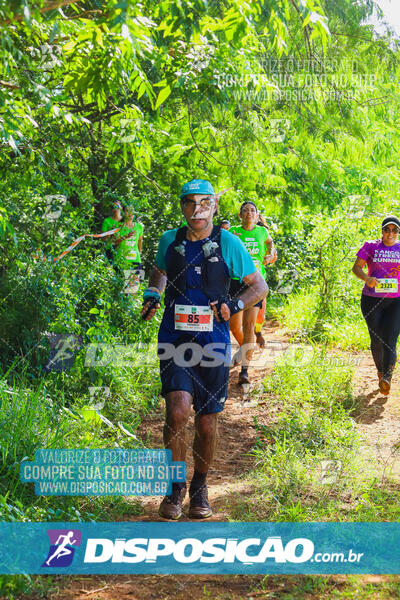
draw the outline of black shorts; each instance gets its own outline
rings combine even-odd
[[[240,280],[232,279],[231,280],[229,292],[229,293],[232,299],[234,299],[238,296],[240,296],[243,292],[249,288],[249,286],[245,284],[240,282]],[[262,306],[262,300],[257,303],[253,306],[256,307],[261,308]]]
[[[177,365],[174,359],[172,358],[166,360],[160,360],[160,374],[162,385],[161,395],[164,397],[170,392],[175,391],[187,391],[193,396],[193,407],[196,414],[208,414],[217,413],[223,411],[228,392],[229,367],[224,364],[210,367],[197,365],[193,366],[181,366]]]

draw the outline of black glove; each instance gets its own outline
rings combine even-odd
[[[143,302],[143,306],[148,303],[149,305],[146,311],[142,316],[142,319],[145,320],[149,314],[151,310],[155,308],[157,304],[161,303],[160,302],[160,298],[150,297],[151,298],[144,299]]]
[[[215,306],[216,306],[218,318],[222,321],[226,320],[222,317],[221,310],[221,306],[225,303],[228,307],[230,311],[230,316],[231,316],[244,309],[244,303],[240,300],[229,299],[231,298],[224,296],[219,298]]]

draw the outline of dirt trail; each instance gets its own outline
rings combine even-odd
[[[249,397],[252,389],[260,387],[262,379],[272,370],[273,364],[267,367],[250,370],[251,380],[250,389],[244,389],[237,384],[240,367],[231,368],[228,398],[224,411],[219,415],[218,428],[218,441],[216,454],[208,478],[209,498],[213,511],[213,517],[206,521],[227,521],[229,517],[226,504],[226,498],[233,492],[252,493],[247,483],[240,481],[244,474],[253,467],[253,461],[249,453],[256,440],[256,435],[253,418],[265,412],[265,403],[254,404]],[[164,418],[164,405],[160,402],[160,408],[142,423],[138,432],[143,438],[147,435],[149,440],[148,447],[163,448],[162,425]],[[156,497],[143,498],[144,515],[134,518],[143,521],[164,521],[158,514],[160,499]],[[189,421],[187,432],[188,451],[187,456],[187,465],[188,481],[190,481],[193,470],[193,464],[191,447],[194,429],[194,420],[192,415]],[[279,349],[284,349],[289,346],[288,342],[276,333],[278,329],[277,325],[268,324],[264,329],[264,338],[276,342],[281,342]],[[189,501],[187,496],[184,503],[182,521],[189,521],[187,514]],[[265,357],[270,349],[266,349],[263,353]],[[259,350],[256,355],[261,358],[262,354]]]
[[[58,592],[49,596],[49,600],[61,597],[65,600],[148,600],[153,599],[174,600],[215,598],[221,600],[255,598],[279,597],[281,592],[295,592],[296,578],[285,578],[285,583],[277,585],[276,580],[261,593],[260,589],[263,576],[167,575],[148,576],[140,575],[123,576],[111,575],[107,576],[65,577],[60,579]],[[256,415],[261,422],[265,417],[267,409],[267,399],[261,396],[258,403],[244,401],[243,390],[237,383],[239,367],[231,369],[229,395],[225,410],[219,417],[219,439],[216,455],[208,479],[210,505],[213,509],[212,521],[227,521],[229,517],[229,505],[235,492],[243,496],[253,492],[243,476],[254,466],[249,452],[257,439],[253,419]],[[354,376],[354,395],[357,401],[356,426],[364,439],[363,454],[367,465],[369,457],[377,459],[381,471],[380,475],[391,473],[400,475],[400,462],[393,448],[400,438],[398,426],[400,385],[395,383],[391,396],[387,398],[379,394],[376,383],[375,369],[368,355],[356,355],[361,359]],[[159,410],[145,419],[138,433],[147,441],[148,447],[162,448],[162,425],[164,418],[164,408],[161,402]],[[290,345],[274,323],[264,325],[263,334],[268,344],[264,354],[275,358],[287,350]],[[121,521],[163,521],[158,514],[159,498],[150,497],[142,499],[143,512],[142,516],[121,515]],[[260,388],[262,380],[274,368],[271,358],[264,367],[250,370],[251,388]],[[193,439],[193,417],[188,426],[187,442],[190,447]],[[193,471],[191,452],[190,448],[187,457],[188,481]],[[187,521],[188,500],[186,498],[181,521]],[[399,374],[395,374],[395,379],[399,379]]]
[[[357,402],[358,407],[354,416],[357,429],[363,440],[362,450],[364,462],[367,466],[371,457],[374,472],[378,480],[389,476],[400,481],[400,453],[398,445],[400,444],[400,430],[399,426],[400,410],[400,371],[397,366],[394,376],[390,396],[383,396],[379,391],[376,370],[371,356],[362,354],[360,358],[360,365],[356,368],[353,380],[353,395]]]

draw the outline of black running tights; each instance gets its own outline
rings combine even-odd
[[[377,370],[383,373],[383,376],[390,376],[395,364],[397,355],[396,350],[397,339],[400,332],[400,297],[394,298],[383,298],[367,296],[363,294],[361,298],[361,309],[369,330],[371,342],[371,351]]]

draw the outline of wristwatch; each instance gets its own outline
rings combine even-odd
[[[242,300],[238,299],[232,299],[227,302],[226,303],[230,310],[231,316],[235,314],[244,309],[244,303]]]

